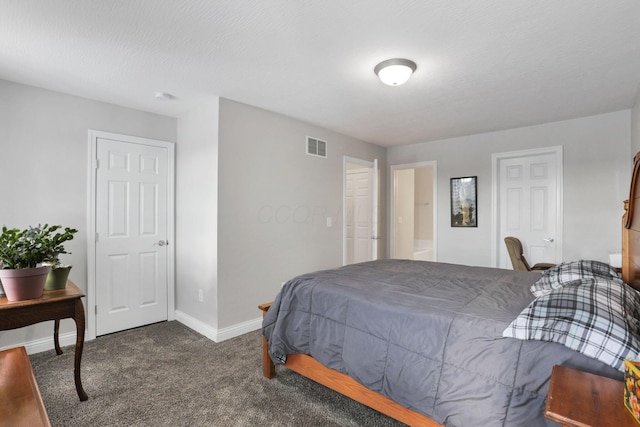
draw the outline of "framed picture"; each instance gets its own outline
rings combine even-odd
[[[450,188],[451,194],[451,227],[477,227],[477,176],[469,177],[451,178]]]

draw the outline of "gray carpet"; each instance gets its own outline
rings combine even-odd
[[[53,350],[29,356],[44,402],[53,426],[341,426],[402,426],[391,419],[283,368],[278,368],[277,377],[271,380],[264,378],[261,371],[261,337],[258,331],[219,343],[215,343],[174,320],[101,337],[85,344],[82,362],[82,381],[90,400],[79,402],[73,380],[74,346],[63,347],[64,354],[58,357]]]

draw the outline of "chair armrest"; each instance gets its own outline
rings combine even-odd
[[[542,270],[542,271],[556,266],[556,264],[550,263],[538,263],[531,267],[532,270]]]

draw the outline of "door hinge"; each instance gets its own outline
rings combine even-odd
[[[95,242],[98,242],[99,240],[99,234],[97,231],[95,234]]]
[[[100,165],[99,160],[100,159],[96,159],[95,164],[95,169],[99,169],[99,163]]]
[[[99,314],[98,313],[98,309],[97,305],[93,307],[95,308],[94,312],[95,310],[95,315]]]

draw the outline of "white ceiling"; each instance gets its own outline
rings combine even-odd
[[[192,0],[0,0],[0,78],[162,114],[179,117],[207,97],[219,96],[270,110],[386,147],[517,127],[632,108],[640,80],[640,0]],[[402,56],[417,62],[418,68],[408,83],[399,87],[384,86],[372,72],[378,61]],[[155,100],[156,91],[171,92],[177,99],[170,101]]]

